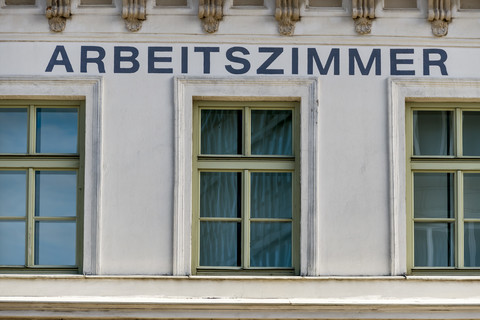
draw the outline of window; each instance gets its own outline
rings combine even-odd
[[[192,272],[197,274],[238,272],[264,274],[298,274],[298,190],[299,186],[298,179],[298,104],[294,102],[283,103],[261,102],[245,102],[241,103],[200,101],[195,103],[193,116],[194,128],[194,167],[193,234],[195,252]]]
[[[83,142],[82,138],[84,113],[83,102],[37,101],[2,101],[0,105],[0,272],[31,271],[77,273],[81,264],[82,230]]]
[[[480,9],[480,2],[477,0],[460,0],[460,9]]]
[[[407,104],[406,118],[407,130],[410,134],[407,138],[407,204],[409,236],[409,269],[410,273],[421,272],[447,272],[455,270],[467,272],[479,272],[480,262],[480,103],[412,103]]]
[[[417,7],[417,0],[384,0],[384,8],[387,9],[416,9]]]
[[[342,7],[342,0],[309,0],[308,2],[308,6],[311,7]]]

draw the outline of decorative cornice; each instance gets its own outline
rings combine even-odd
[[[432,29],[433,34],[438,37],[446,36],[448,32],[448,25],[452,18],[452,0],[428,0],[428,19],[431,23]]]
[[[360,34],[370,34],[372,26],[372,21],[375,17],[375,0],[352,0],[352,18],[354,19],[356,32]]]
[[[122,17],[125,21],[126,26],[129,31],[135,32],[140,30],[142,26],[142,22],[146,19],[146,0],[123,0]]]
[[[278,29],[280,34],[289,36],[293,35],[295,27],[295,22],[300,20],[299,0],[276,0],[276,4],[275,17],[279,24]]]
[[[71,7],[70,0],[47,0],[46,15],[50,26],[50,30],[56,32],[60,32],[64,30],[66,25],[66,18],[69,18],[71,14]]]
[[[206,32],[210,33],[214,33],[218,30],[219,22],[223,17],[223,0],[199,0],[199,8],[198,17],[202,20],[203,24],[203,28]]]

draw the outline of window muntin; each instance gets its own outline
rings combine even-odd
[[[83,160],[83,142],[80,138],[82,130],[83,109],[80,102],[69,102],[45,101],[39,102],[5,101],[0,104],[0,124],[7,124],[0,133],[0,272],[18,272],[27,271],[77,273],[81,264],[81,222],[82,177],[80,164]]]
[[[479,121],[480,104],[454,103],[408,103],[407,108],[407,128],[410,133],[407,137],[407,198],[409,234],[408,267],[410,273],[429,272],[451,272],[455,270],[466,272],[476,272],[480,267],[480,237],[479,227],[480,221],[480,188],[480,163],[479,150],[480,132],[476,125]]]
[[[214,272],[221,273],[298,274],[298,251],[297,247],[298,229],[298,160],[295,139],[298,139],[298,108],[295,103],[250,102],[244,103],[196,102],[194,106],[194,173],[194,214],[193,245],[194,249],[192,273],[199,274]]]

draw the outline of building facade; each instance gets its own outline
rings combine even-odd
[[[0,319],[480,319],[480,62],[480,1],[474,0],[70,0],[0,0]]]

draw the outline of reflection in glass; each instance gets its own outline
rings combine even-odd
[[[453,225],[450,223],[424,223],[416,222],[414,228],[414,263],[416,267],[446,267],[453,266],[454,262],[454,236]]]
[[[251,115],[251,151],[252,155],[293,155],[292,144],[292,110],[252,110]]]
[[[463,111],[463,155],[468,156],[480,156],[480,112],[470,111]]]
[[[251,172],[251,218],[292,218],[292,174],[289,172]]]
[[[35,265],[75,265],[76,245],[76,223],[73,221],[37,221],[35,224],[35,257],[34,259]]]
[[[292,267],[292,224],[289,222],[251,222],[251,234],[250,263],[252,267]]]
[[[76,186],[77,178],[76,171],[35,171],[35,216],[47,216],[51,217],[68,216],[76,216],[76,202],[77,190]]]
[[[480,223],[464,223],[464,263],[465,267],[480,267]]]
[[[78,117],[78,110],[75,108],[38,108],[36,112],[37,121],[36,138],[36,153],[77,153]]]
[[[480,218],[480,173],[464,173],[464,218]]]
[[[26,108],[0,108],[0,153],[27,153],[28,113]]]
[[[237,172],[201,172],[200,177],[200,217],[225,217],[234,218],[241,217],[241,173]]]
[[[241,252],[241,227],[240,223],[234,222],[200,221],[200,266],[240,266],[241,260],[240,256]]]
[[[414,155],[437,155],[444,156],[453,154],[453,136],[454,136],[452,123],[453,119],[452,112],[448,111],[413,111],[413,137]]]
[[[418,173],[414,173],[414,218],[454,218],[454,173]]]
[[[25,265],[25,221],[0,221],[0,265]]]
[[[221,154],[225,155],[242,154],[242,110],[205,110],[205,109],[201,111],[201,154]]]
[[[7,216],[14,217],[12,216],[23,217],[26,213],[26,171],[12,171],[0,170],[0,216]]]

